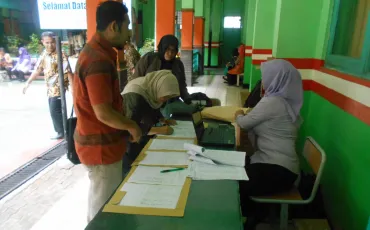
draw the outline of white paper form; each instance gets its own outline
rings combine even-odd
[[[176,171],[164,173],[161,173],[162,170],[174,169],[171,167],[160,167],[142,166],[138,166],[130,177],[128,181],[130,183],[146,184],[169,185],[177,185],[182,186],[185,182],[186,178],[188,174],[187,169]]]
[[[194,140],[186,140],[168,139],[153,139],[152,143],[151,144],[148,149],[149,150],[171,150],[184,151],[184,144],[187,143],[191,144],[194,143]]]
[[[215,150],[211,150],[207,149],[206,151],[201,154],[205,157],[211,159],[216,163],[221,164],[235,166],[244,167],[245,165],[245,158],[246,154],[245,152],[231,151]]]
[[[174,126],[170,126],[172,127],[174,131],[172,135],[170,135],[170,137],[190,138],[195,138],[196,136],[195,130],[192,122],[190,121],[176,121],[177,123],[178,124]],[[169,135],[157,135],[160,136],[167,136]]]
[[[126,206],[140,207],[159,208],[175,209],[177,205],[181,192],[182,186],[153,185],[141,184],[125,183],[122,189],[127,192],[121,201],[119,205]]]
[[[189,176],[195,180],[249,180],[245,170],[244,167],[240,167],[223,165],[216,165],[206,164],[194,161],[190,163],[188,171],[189,171]]]
[[[184,152],[162,152],[146,151],[145,153],[146,155],[144,159],[140,162],[139,161],[139,165],[158,165],[165,166],[163,165],[174,166],[179,166],[188,165],[189,163],[188,154]]]

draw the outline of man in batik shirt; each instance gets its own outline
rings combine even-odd
[[[51,139],[63,139],[64,137],[63,119],[62,114],[61,96],[59,79],[58,68],[58,64],[56,48],[55,34],[52,32],[45,32],[41,34],[43,46],[44,44],[45,49],[38,60],[34,71],[26,83],[23,89],[23,93],[25,94],[32,81],[43,72],[47,88],[47,93],[48,97],[50,114],[53,122],[55,132],[58,134]],[[67,58],[63,54],[63,60],[64,82],[65,89],[68,89],[69,83],[72,79],[72,74],[70,66]]]

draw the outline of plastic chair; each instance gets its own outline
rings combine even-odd
[[[254,201],[258,203],[281,204],[280,215],[280,230],[288,230],[288,210],[289,204],[302,205],[308,204],[312,202],[316,195],[324,168],[326,159],[326,155],[324,151],[315,140],[311,137],[307,137],[303,151],[303,155],[310,166],[312,170],[316,177],[309,199],[303,199],[297,188],[294,186],[290,191],[283,193],[273,195],[269,196],[253,196],[249,197]]]

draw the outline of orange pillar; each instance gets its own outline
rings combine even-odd
[[[193,45],[194,49],[197,49],[200,55],[199,68],[199,74],[203,74],[204,72],[204,40],[205,22],[205,18],[202,16],[195,16],[194,25],[194,41]]]
[[[174,0],[156,0],[156,17],[155,21],[156,29],[156,44],[155,49],[157,49],[158,44],[161,38],[165,35],[171,34],[174,35],[175,29],[175,7],[176,1]]]
[[[194,48],[203,48],[204,44],[204,28],[205,18],[201,16],[197,16],[195,17],[194,34]]]
[[[193,25],[194,19],[194,9],[182,9],[182,30],[181,45],[181,49],[184,50],[192,50],[193,48],[193,41],[194,23]]]
[[[95,33],[96,31],[96,13],[97,7],[103,2],[108,1],[110,0],[87,0],[86,3],[86,7],[87,25],[87,40],[89,41]],[[117,1],[122,3],[122,0],[111,0],[113,1]]]

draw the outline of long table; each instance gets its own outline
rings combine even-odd
[[[238,181],[196,181],[192,180],[184,217],[167,217],[110,213],[100,211],[85,229],[90,230],[177,230],[238,230],[243,229],[242,224],[242,216],[240,208],[239,191]],[[208,123],[211,127],[217,123],[208,121]]]

